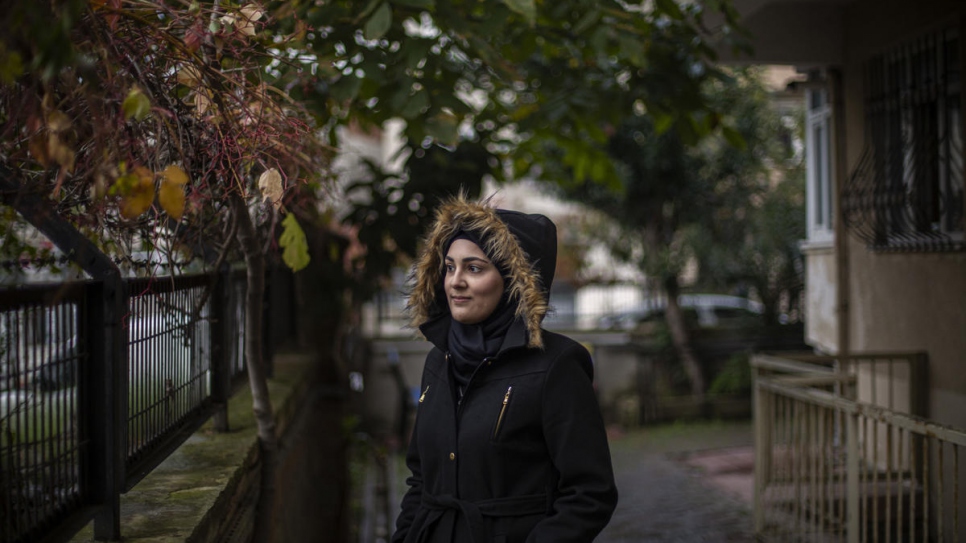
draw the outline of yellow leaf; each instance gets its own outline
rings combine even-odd
[[[253,23],[261,18],[263,14],[263,11],[253,4],[249,4],[241,8],[239,22],[236,27],[243,35],[250,36],[254,36],[256,33],[256,29]]]
[[[75,152],[65,143],[61,139],[54,131],[48,134],[46,150],[50,158],[68,171],[72,171],[74,166],[75,156]]]
[[[189,179],[187,175],[181,167],[173,164],[166,167],[161,173],[162,179],[171,183],[178,185],[185,185]]]
[[[262,173],[258,181],[258,186],[262,194],[263,198],[269,200],[277,210],[281,207],[283,194],[282,178],[278,170],[272,168]]]
[[[54,110],[49,113],[47,119],[47,124],[50,131],[57,132],[62,132],[68,130],[71,124],[67,115],[60,111]]]
[[[159,203],[168,215],[178,220],[182,218],[185,206],[185,192],[184,185],[186,185],[189,179],[187,175],[181,167],[173,164],[166,167],[161,173],[162,180],[158,192]]]
[[[206,90],[200,90],[195,93],[195,102],[196,112],[198,116],[203,116],[208,110],[211,106],[212,102]]]
[[[181,219],[183,215],[185,206],[185,190],[183,184],[179,184],[164,178],[161,182],[158,192],[159,203],[168,215],[177,220]]]
[[[306,267],[310,261],[306,237],[298,222],[293,214],[288,214],[282,222],[283,232],[280,237],[279,243],[283,248],[283,260],[289,268],[296,272]]]
[[[121,214],[124,218],[131,219],[138,217],[150,208],[154,198],[154,173],[142,166],[137,166],[132,172],[129,178],[127,179],[128,185],[123,188],[120,208]]]
[[[125,118],[129,118],[133,117],[137,121],[141,121],[150,114],[151,104],[149,98],[136,86],[131,88],[128,94],[122,104],[122,108]]]
[[[43,132],[38,131],[31,135],[28,142],[28,148],[31,155],[45,168],[49,166],[50,160],[50,156],[47,145],[47,139]]]
[[[189,64],[185,64],[177,73],[177,82],[194,89],[200,82],[202,78],[201,73],[196,66]]]

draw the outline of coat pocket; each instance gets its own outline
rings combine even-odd
[[[504,421],[511,398],[513,387],[511,384],[508,388],[504,396],[492,437],[495,439],[498,437]]]

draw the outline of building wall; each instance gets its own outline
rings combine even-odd
[[[849,299],[851,348],[854,352],[925,351],[929,356],[930,416],[939,422],[966,428],[966,372],[962,371],[966,358],[966,253],[873,253],[861,242],[850,235],[849,243],[850,265]],[[959,22],[957,12],[966,8],[961,2],[918,2],[915,9],[909,9],[909,2],[894,0],[870,0],[852,4],[846,12],[847,53],[844,75],[847,127],[847,165],[851,173],[865,147],[865,130],[862,67],[868,57],[927,32]],[[822,277],[827,271],[819,262],[811,262],[808,272]],[[815,336],[824,340],[824,328]]]

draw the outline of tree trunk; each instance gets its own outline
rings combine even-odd
[[[689,378],[691,385],[691,395],[697,399],[703,399],[705,391],[705,380],[699,360],[693,350],[683,311],[678,302],[678,297],[680,290],[676,277],[671,276],[664,280],[667,297],[667,305],[665,313],[665,318],[675,351]]]
[[[271,538],[275,491],[275,474],[278,461],[278,439],[276,433],[276,424],[268,389],[262,345],[263,296],[265,288],[265,259],[245,201],[237,194],[231,197],[232,212],[237,223],[237,238],[243,253],[247,269],[247,307],[245,321],[246,338],[245,353],[261,455],[261,483],[254,524],[254,541],[269,542]]]

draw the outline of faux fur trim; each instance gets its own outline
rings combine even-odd
[[[437,290],[444,273],[444,244],[460,229],[476,232],[487,246],[484,250],[508,270],[509,294],[511,301],[517,301],[516,315],[524,320],[528,333],[528,347],[542,348],[543,344],[540,325],[548,310],[548,304],[542,291],[540,276],[515,237],[488,201],[472,202],[461,195],[445,200],[437,209],[434,224],[425,239],[422,250],[413,269],[414,285],[409,297],[407,308],[412,326],[417,329],[437,314],[441,302],[437,300]]]

